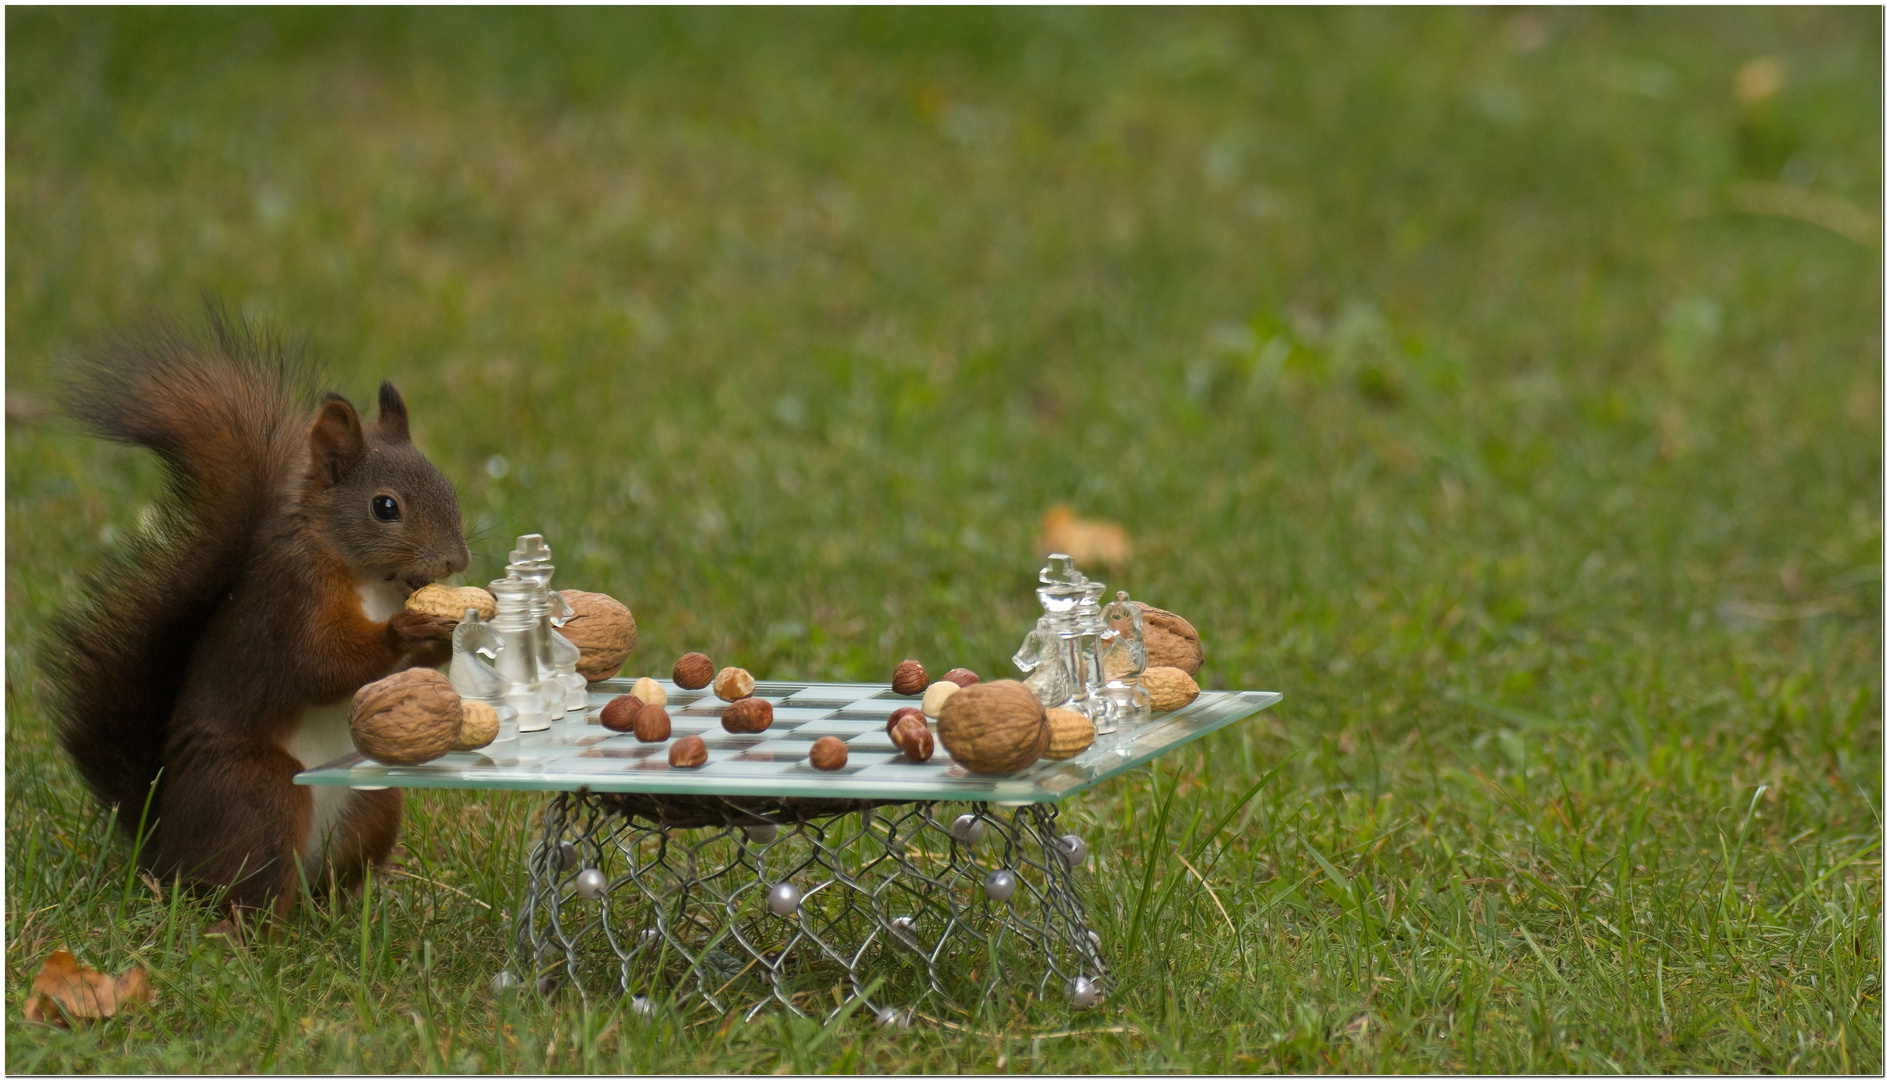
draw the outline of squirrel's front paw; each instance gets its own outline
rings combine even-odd
[[[450,642],[457,621],[449,621],[429,614],[408,610],[402,610],[391,617],[388,623],[388,632],[396,647],[405,652],[427,646],[435,642]]]

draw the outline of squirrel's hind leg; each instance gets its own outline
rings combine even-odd
[[[356,892],[365,870],[370,865],[377,867],[385,863],[393,851],[402,819],[403,795],[398,789],[352,791],[327,843],[321,881],[331,891]]]
[[[226,888],[226,905],[286,917],[300,887],[299,851],[312,813],[310,790],[292,783],[301,763],[272,742],[255,739],[217,741],[171,757],[158,794],[158,819],[152,838],[158,861],[166,874],[178,872],[195,885]]]

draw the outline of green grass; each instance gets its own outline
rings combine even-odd
[[[10,1071],[747,1070],[1880,1071],[1881,937],[1881,18],[1878,10],[1350,11],[11,11],[7,12],[7,1066]],[[306,338],[357,399],[388,375],[406,392],[421,444],[460,485],[481,582],[524,530],[549,536],[564,584],[609,591],[636,609],[648,670],[693,647],[766,676],[878,680],[904,655],[999,674],[1033,616],[1034,523],[1056,500],[1128,525],[1137,558],[1106,580],[1195,621],[1208,643],[1207,685],[1283,690],[1285,704],[1069,805],[1096,852],[1089,890],[1105,940],[1123,941],[1143,880],[1168,902],[1114,962],[1124,990],[1067,1036],[1054,1014],[990,1015],[970,1032],[682,1022],[490,995],[536,799],[427,792],[410,800],[402,860],[361,905],[308,910],[279,942],[234,953],[202,936],[214,913],[142,884],[51,743],[43,660],[48,621],[95,560],[136,529],[158,481],[153,463],[38,413],[72,348],[143,313],[190,313],[203,289]],[[18,1006],[43,954],[63,943],[100,968],[147,965],[162,999],[143,1015],[72,1034],[25,1025]],[[1279,762],[1282,771],[1205,851],[1183,841]],[[1736,72],[1763,55],[1782,63],[1780,92],[1742,104]]]

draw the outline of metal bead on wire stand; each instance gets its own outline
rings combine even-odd
[[[967,1017],[982,1002],[1001,992],[1065,1007],[1088,1008],[1103,1001],[1107,968],[1074,882],[1087,845],[1057,829],[1057,810],[1050,803],[1001,808],[979,803],[960,816],[935,803],[869,804],[748,799],[690,800],[682,810],[622,796],[581,792],[558,795],[545,810],[542,838],[532,852],[512,964],[495,984],[531,983],[542,992],[632,996],[637,1013],[660,1008],[754,1015],[772,1004],[800,1015],[832,1015],[854,1000],[884,1027]]]

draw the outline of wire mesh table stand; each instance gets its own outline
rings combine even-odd
[[[699,769],[670,767],[663,748],[593,724],[564,721],[477,752],[455,752],[417,766],[386,765],[354,753],[297,774],[295,783],[315,786],[544,792],[552,795],[527,866],[527,887],[499,988],[528,980],[545,994],[570,990],[586,1000],[627,993],[638,1009],[657,1003],[751,1016],[771,1004],[807,1016],[867,1007],[884,1024],[969,1016],[995,998],[1087,1007],[1109,992],[1108,970],[1076,885],[1088,852],[1079,838],[1060,834],[1056,806],[1068,798],[1270,707],[1282,698],[1271,691],[1206,691],[1183,709],[1156,714],[1066,760],[1045,760],[1012,774],[974,775],[940,751],[928,763],[910,763],[885,737],[886,720],[910,700],[883,684],[756,682],[755,695],[773,703],[775,721],[765,733],[727,733],[719,721],[724,705],[707,693],[660,680],[676,735],[702,736],[712,755]],[[827,735],[847,741],[849,763],[836,773],[810,767],[809,747]],[[634,682],[614,678],[590,686],[590,716]]]
[[[678,798],[579,792],[559,794],[545,809],[542,837],[530,854],[527,888],[516,928],[514,961],[545,995],[569,987],[587,999],[628,993],[639,1010],[666,993],[676,1005],[755,1015],[774,1002],[800,1016],[864,1008],[882,1025],[966,1015],[1004,991],[1085,1008],[1101,1002],[1107,968],[1073,878],[1087,856],[1082,840],[1058,833],[1055,805],[1032,803],[1010,808],[977,802],[945,823],[935,802],[878,803],[855,800]]]

